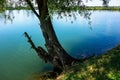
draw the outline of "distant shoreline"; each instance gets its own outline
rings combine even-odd
[[[85,10],[109,10],[116,11],[120,11],[120,6],[115,7],[117,6],[110,6],[106,7],[100,6],[87,6],[86,5]]]
[[[77,6],[72,6],[74,7],[70,7],[68,8],[70,9],[73,10],[107,10],[116,11],[120,11],[120,6],[110,6],[106,7],[100,6],[87,6],[83,7]],[[28,7],[14,7],[16,8],[12,7],[7,7],[6,10],[23,10],[21,9],[28,10],[32,10]],[[68,9],[67,7],[63,9]],[[37,8],[36,7],[36,9],[37,9]],[[56,9],[55,8],[55,10],[56,10]]]

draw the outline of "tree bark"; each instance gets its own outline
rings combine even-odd
[[[66,69],[66,66],[68,66],[72,65],[73,62],[79,61],[83,61],[84,60],[79,60],[72,57],[65,51],[59,42],[56,35],[54,30],[53,27],[49,14],[48,9],[47,0],[37,0],[38,10],[39,10],[39,14],[34,11],[36,10],[34,10],[32,5],[30,4],[29,0],[26,0],[32,9],[34,13],[35,13],[38,18],[40,22],[40,27],[42,30],[43,35],[45,40],[45,44],[47,51],[46,51],[41,47],[36,47],[27,33],[25,32],[26,37],[28,38],[28,42],[30,43],[32,47],[37,53],[40,57],[40,58],[46,62],[49,62],[53,64],[54,68],[54,69],[56,72],[60,72]]]
[[[40,16],[40,20],[41,24],[40,26],[42,30],[43,34],[43,35],[45,39],[46,44],[45,45],[47,49],[48,53],[51,57],[51,61],[54,65],[55,67],[59,67],[61,69],[65,69],[66,65],[71,65],[71,62],[78,60],[76,59],[75,59],[69,55],[67,53],[63,48],[59,42],[57,38],[54,30],[53,27],[49,14],[48,9],[47,0],[44,0],[42,1],[43,3],[41,7],[39,7]]]

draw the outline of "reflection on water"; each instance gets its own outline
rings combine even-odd
[[[40,71],[50,70],[51,66],[49,69],[49,67],[45,69],[43,68],[49,65],[50,64],[45,65],[44,62],[41,61],[35,52],[31,49],[29,43],[28,45],[27,40],[24,36],[23,34],[26,30],[30,34],[34,41],[35,41],[36,45],[43,45],[43,38],[39,28],[38,22],[36,18],[32,13],[29,14],[29,16],[27,16],[27,12],[25,11],[14,11],[11,13],[13,13],[15,17],[12,24],[10,23],[12,22],[7,21],[7,24],[4,23],[4,17],[2,22],[2,19],[0,19],[0,52],[0,80],[24,80],[30,76],[30,75]],[[32,12],[30,11],[29,11],[28,12]]]
[[[36,45],[44,45],[44,39],[42,36],[41,30],[39,28],[39,23],[37,19],[33,14],[31,11],[23,11],[25,10],[17,11],[15,10],[11,12],[15,17],[12,24],[10,23],[12,22],[7,22],[7,24],[4,23],[4,18],[0,18],[0,80],[23,80],[27,79],[30,75],[41,71],[49,70],[52,68],[47,66],[51,64],[49,64],[45,65],[39,58],[35,52],[34,50],[30,49],[30,45],[28,44],[26,39],[23,35],[24,32],[28,32],[31,36]],[[91,14],[91,19],[92,23],[89,26],[88,21],[79,15],[78,14],[76,20],[71,23],[72,17],[71,18],[67,17],[61,19],[57,19],[58,15],[55,13],[52,20],[55,30],[60,42],[67,51],[68,52],[73,56],[79,56],[80,57],[84,55],[96,54],[97,55],[105,51],[114,47],[120,43],[120,31],[119,33],[120,24],[119,26],[120,20],[120,12],[99,11],[98,11],[96,11]]]
[[[91,21],[92,21],[91,25],[89,25],[87,20],[79,16],[77,16],[77,18],[73,23],[72,25],[70,22],[71,18],[66,19],[68,20],[67,22],[65,18],[58,20],[56,20],[57,14],[55,17],[54,15],[53,23],[55,27],[56,32],[60,41],[64,47],[71,55],[76,56],[80,55],[79,57],[83,55],[81,54],[88,55],[86,56],[93,54],[99,55],[99,54],[104,52],[116,46],[120,43],[120,30],[119,32],[120,27],[119,22],[120,24],[120,19],[119,21],[120,16],[120,12],[102,11],[93,11],[91,15]],[[60,24],[62,25],[57,25]]]

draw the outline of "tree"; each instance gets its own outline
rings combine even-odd
[[[38,46],[40,47],[36,47],[26,32],[25,33],[25,34],[29,41],[32,47],[38,54],[43,61],[52,63],[54,67],[54,71],[58,71],[56,72],[60,71],[60,72],[66,68],[66,66],[68,66],[73,65],[71,64],[77,61],[82,61],[84,60],[79,60],[72,57],[68,54],[67,53],[63,48],[59,42],[57,38],[54,30],[51,21],[49,14],[48,7],[48,3],[50,3],[50,1],[52,1],[57,5],[49,4],[49,6],[53,6],[52,7],[54,6],[59,8],[63,7],[61,8],[65,8],[65,6],[68,7],[66,6],[71,6],[71,2],[67,4],[68,3],[63,3],[66,5],[62,5],[62,4],[61,0],[60,3],[58,0],[36,0],[36,5],[37,3],[39,13],[37,13],[30,0],[26,0],[26,1],[31,8],[32,10],[38,18],[40,22],[40,27],[42,30],[43,35],[45,40],[45,44],[47,51],[45,51],[42,47]],[[68,2],[70,1],[68,0],[67,0]]]
[[[35,45],[27,33],[27,32],[24,33],[27,38],[29,43],[31,44],[31,46],[36,52],[41,59],[47,63],[48,62],[52,63],[54,67],[54,71],[59,73],[66,69],[67,66],[71,66],[74,63],[80,61],[82,62],[87,59],[87,57],[83,59],[76,59],[69,55],[63,48],[59,42],[56,35],[54,30],[53,27],[50,16],[49,16],[50,14],[49,13],[50,9],[56,9],[56,8],[60,10],[65,10],[65,9],[69,10],[69,8],[71,8],[73,6],[85,7],[85,6],[82,0],[35,0],[35,2],[37,6],[38,11],[37,13],[36,9],[33,4],[33,0],[19,0],[21,4],[25,2],[26,2],[37,17],[38,18],[40,23],[40,27],[42,31],[45,41],[45,44],[47,51],[45,50],[40,46],[36,47]],[[4,1],[5,0],[2,0],[0,3]],[[102,0],[105,1],[107,0]]]
[[[29,41],[32,46],[32,47],[45,62],[49,62],[53,64],[55,72],[57,70],[63,71],[61,70],[63,70],[68,66],[72,65],[74,62],[81,61],[81,62],[85,60],[86,59],[88,58],[80,59],[79,60],[72,57],[65,51],[59,42],[56,35],[52,25],[51,20],[49,14],[49,10],[48,10],[50,7],[54,9],[55,8],[57,7],[59,9],[65,10],[63,9],[68,8],[72,6],[77,6],[84,7],[84,2],[83,4],[82,0],[36,0],[36,5],[37,3],[39,13],[36,12],[34,7],[33,6],[31,1],[30,0],[26,0],[27,3],[38,18],[41,24],[40,25],[45,41],[46,42],[45,45],[47,49],[47,51],[46,51],[41,47],[36,47],[33,43],[29,36],[28,36],[26,32],[25,34]]]
[[[103,5],[104,7],[108,7],[109,1],[111,0],[103,0]]]
[[[8,2],[5,0],[0,0],[0,12],[4,10],[5,10],[5,4]]]

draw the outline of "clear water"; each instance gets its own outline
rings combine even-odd
[[[4,17],[0,17],[0,80],[24,80],[28,79],[31,75],[41,71],[50,70],[51,68],[50,64],[45,64],[41,61],[37,55],[34,50],[31,49],[29,44],[27,43],[27,39],[25,38],[23,34],[24,32],[28,32],[37,46],[40,45],[44,46],[44,39],[42,35],[41,31],[39,27],[39,23],[37,19],[31,11],[27,11],[23,10],[18,11],[14,10],[12,13],[15,17],[12,23],[8,20],[6,24]],[[77,19],[75,20],[71,17],[64,17],[61,19],[57,19],[58,15],[54,14],[52,21],[57,35],[59,40],[62,45],[67,51],[69,54],[75,57],[80,57],[85,55],[86,56],[94,54],[98,55],[120,44],[120,30],[119,32],[120,26],[120,12],[100,11],[93,11],[91,17],[91,21],[92,21],[91,25],[88,24],[88,20],[85,19],[79,15],[76,15]],[[74,20],[72,24],[71,20]],[[0,16],[3,16],[2,13]]]

